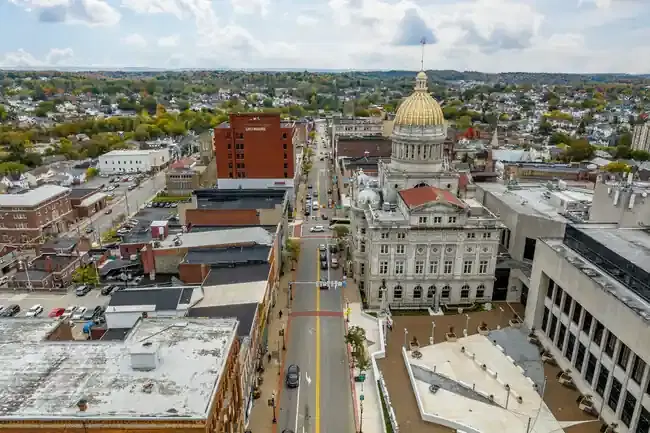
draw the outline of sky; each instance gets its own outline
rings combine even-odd
[[[650,0],[0,0],[0,67],[54,68],[59,67],[119,68],[126,67],[239,69],[335,69],[368,70],[384,69],[419,70],[422,56],[421,39],[425,38],[424,69],[447,69],[497,72],[650,73]]]

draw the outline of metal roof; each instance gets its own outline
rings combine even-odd
[[[56,185],[44,185],[21,194],[8,194],[0,195],[0,207],[33,207],[43,202],[51,199],[59,195],[70,192],[70,188],[63,187]]]

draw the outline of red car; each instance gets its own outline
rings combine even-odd
[[[48,317],[53,318],[57,318],[61,316],[65,311],[65,309],[63,308],[54,308],[49,312]]]

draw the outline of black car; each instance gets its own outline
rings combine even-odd
[[[109,285],[104,287],[101,289],[101,294],[105,296],[110,295],[116,288],[117,287],[113,285]]]
[[[325,290],[329,288],[329,286],[328,281],[326,277],[321,277],[320,280],[319,284],[319,288]]]
[[[328,264],[327,260],[323,260],[320,262],[320,266],[322,270],[326,270],[328,268]]]
[[[21,310],[19,305],[15,304],[11,304],[3,309],[1,313],[1,316],[6,317],[12,317],[18,314]]]
[[[320,252],[319,255],[319,260],[322,261],[327,261],[327,253],[325,252]]]
[[[297,388],[300,383],[300,369],[296,364],[291,364],[287,369],[285,380],[287,387],[292,388]]]
[[[83,314],[82,319],[85,320],[93,320],[97,318],[103,314],[104,310],[101,306],[96,306],[95,308],[91,310],[89,309]]]

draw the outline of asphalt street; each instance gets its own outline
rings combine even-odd
[[[84,234],[87,227],[91,226],[93,230],[91,237],[94,241],[98,241],[99,235],[111,229],[116,223],[120,215],[125,214],[132,214],[147,203],[152,198],[165,187],[165,171],[158,173],[154,176],[143,181],[138,188],[131,191],[121,188],[115,191],[115,198],[109,203],[108,208],[112,209],[111,213],[107,214],[103,211],[99,212],[89,219],[85,219],[71,229],[65,236],[77,236],[80,234]]]
[[[344,340],[344,327],[342,307],[342,293],[340,289],[320,290],[317,282],[322,274],[332,280],[341,281],[341,270],[320,270],[319,244],[333,243],[327,221],[321,220],[321,212],[331,216],[331,209],[322,209],[312,214],[315,218],[305,221],[303,234],[308,236],[310,227],[321,225],[326,226],[326,233],[303,237],[301,244],[301,255],[296,271],[296,281],[293,292],[292,316],[286,335],[287,351],[284,366],[284,371],[293,363],[301,368],[301,383],[298,389],[284,388],[280,396],[278,419],[278,433],[286,429],[302,433],[338,432],[346,433],[355,431],[347,350]],[[328,179],[326,161],[319,161],[321,152],[328,152],[319,141],[314,157],[314,164],[308,179],[314,191],[318,191],[318,201],[322,204],[327,204]],[[323,130],[320,135],[325,135]]]

